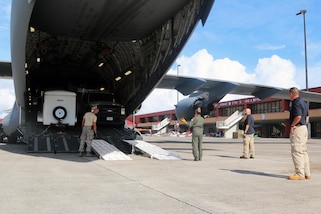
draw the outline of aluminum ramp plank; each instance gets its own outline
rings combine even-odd
[[[182,159],[178,156],[170,153],[163,149],[159,147],[144,141],[140,140],[123,140],[123,141],[128,143],[146,153],[149,154],[152,159],[154,158],[160,160],[180,160]]]
[[[98,155],[100,159],[109,160],[132,160],[130,157],[119,150],[114,146],[103,140],[96,139],[92,141],[92,148]]]

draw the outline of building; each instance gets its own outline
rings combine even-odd
[[[286,100],[270,98],[263,100],[253,97],[255,98],[248,98],[217,103],[214,104],[214,110],[210,113],[209,117],[205,119],[204,131],[205,135],[216,136],[223,132],[217,128],[217,122],[225,120],[236,111],[244,111],[244,109],[248,107],[252,110],[252,114],[255,120],[255,128],[256,134],[260,137],[289,137],[290,128],[289,117],[290,100]],[[134,119],[136,127],[143,131],[146,130],[153,130],[153,126],[158,124],[165,119],[169,119],[169,123],[166,127],[166,132],[177,131],[177,119],[175,115],[175,110],[167,110],[169,111],[164,111],[146,114],[136,115]],[[310,118],[309,133],[312,138],[321,138],[321,103],[309,103],[309,112]],[[179,127],[179,131],[182,132],[187,130],[186,126],[180,123]],[[321,87],[308,89],[313,92],[321,93]],[[133,116],[129,116],[128,120],[133,121]],[[238,124],[241,126],[242,122]]]

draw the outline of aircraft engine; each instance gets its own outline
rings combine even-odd
[[[182,100],[177,103],[176,108],[176,115],[177,119],[184,118],[187,120],[191,120],[191,119],[194,115],[194,111],[197,107],[201,107],[203,110],[202,105],[203,107],[203,99],[205,98],[197,96],[199,97],[189,97]]]
[[[19,120],[20,110],[17,104],[15,102],[11,112],[6,116],[4,118],[2,122],[3,130],[7,137],[9,143],[14,143],[18,140],[17,139],[18,134],[17,129],[19,126]]]

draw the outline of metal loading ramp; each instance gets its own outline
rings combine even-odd
[[[122,140],[132,145],[134,152],[134,147],[136,147],[142,151],[150,155],[150,158],[154,158],[160,160],[181,160],[181,158],[179,156],[172,154],[161,148],[154,145],[141,140]]]
[[[109,160],[132,160],[129,156],[124,153],[116,148],[116,147],[103,140],[96,139],[92,141],[92,148],[98,156],[100,159]]]
[[[40,135],[38,136],[34,136],[29,138],[27,144],[27,151],[30,152],[36,152],[34,153],[41,152],[51,152],[55,153],[66,152],[76,152],[78,151],[79,143],[79,138],[78,136],[68,135],[63,135],[52,137],[54,136],[44,135]]]

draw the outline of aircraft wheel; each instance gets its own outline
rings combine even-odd
[[[8,143],[17,143],[17,135],[15,134],[11,134],[13,135],[7,136],[7,139]]]

